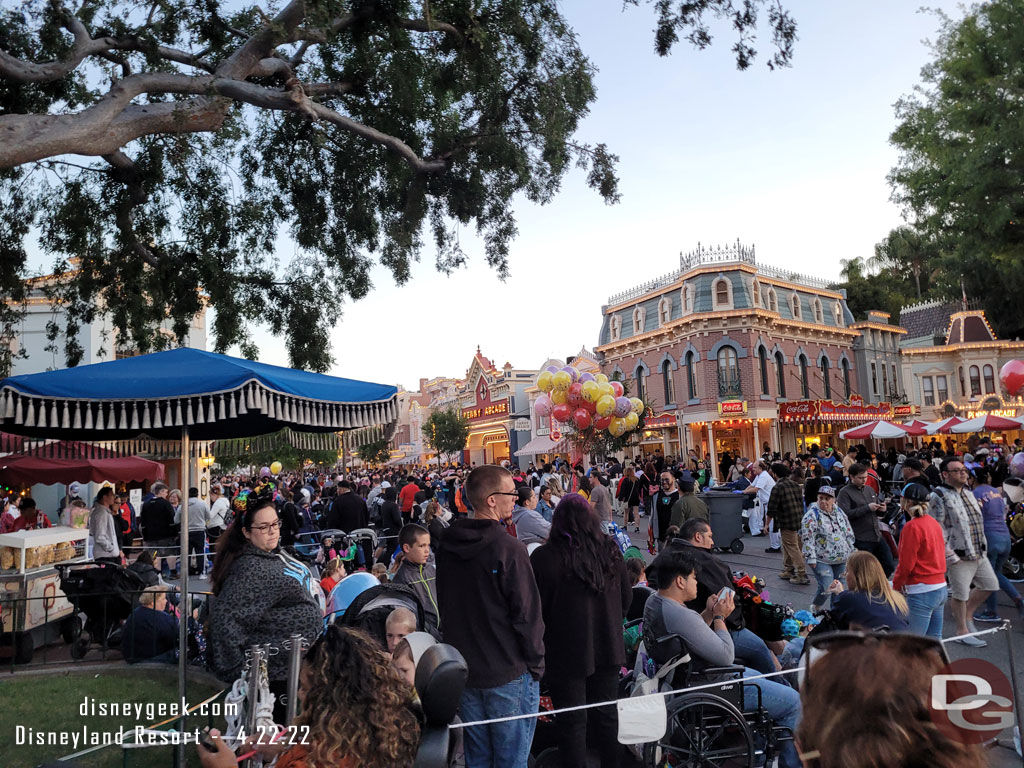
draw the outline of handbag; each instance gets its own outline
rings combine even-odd
[[[785,606],[769,603],[765,601],[759,602],[744,599],[741,603],[741,607],[746,627],[763,640],[769,642],[783,640],[782,623],[789,616]]]

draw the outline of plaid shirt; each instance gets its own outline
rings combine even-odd
[[[767,515],[774,519],[777,529],[784,531],[800,531],[804,509],[803,493],[801,486],[788,477],[776,483],[771,492],[767,508]]]
[[[935,488],[929,498],[930,503],[928,511],[942,526],[946,544],[947,556],[954,551],[961,559],[976,560],[985,556],[987,546],[982,513],[978,502],[971,491],[965,487],[958,492],[945,484]]]

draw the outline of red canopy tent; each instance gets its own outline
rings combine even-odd
[[[56,441],[24,454],[13,454],[0,458],[0,482],[6,485],[57,484],[69,484],[73,482],[127,482],[162,479],[166,473],[162,463],[132,456],[122,457],[113,452],[90,444],[73,441]]]
[[[1017,430],[1021,430],[1021,423],[1017,420],[989,414],[963,421],[951,427],[950,432],[958,434]]]

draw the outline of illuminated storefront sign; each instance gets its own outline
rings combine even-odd
[[[743,400],[730,400],[718,403],[718,411],[720,415],[742,415],[747,413],[747,401]]]
[[[462,417],[468,421],[472,421],[497,415],[509,413],[509,405],[507,400],[506,400],[484,406],[462,409]]]
[[[836,403],[830,400],[802,400],[778,405],[780,420],[789,422],[810,421],[834,422],[847,421],[865,421],[890,419],[894,417],[894,410],[890,402],[884,402],[873,405],[865,404],[862,398],[856,395],[851,397],[849,404]]]

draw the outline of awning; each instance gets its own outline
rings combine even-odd
[[[876,420],[842,431],[839,435],[841,439],[849,440],[862,439],[900,439],[905,438],[909,435],[919,435],[924,434],[924,429],[895,424],[882,420]]]
[[[27,454],[8,456],[0,460],[0,482],[7,485],[22,484],[68,484],[72,482],[127,482],[163,479],[165,474],[164,467],[161,463],[133,456],[120,457],[112,452],[94,446],[72,441],[62,441],[58,443],[49,444]]]
[[[567,442],[564,438],[557,443],[551,440],[547,434],[534,438],[514,454],[517,457],[543,454],[558,453],[564,453],[568,452],[568,447]]]

